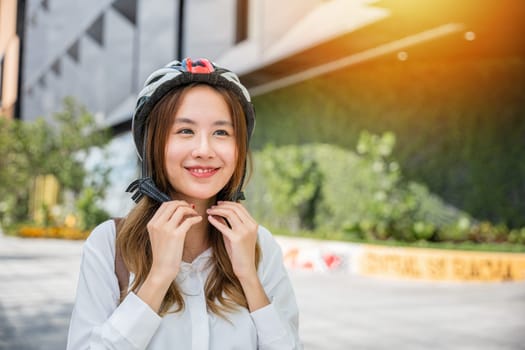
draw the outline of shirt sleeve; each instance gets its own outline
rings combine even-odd
[[[292,285],[283,263],[282,250],[269,231],[262,227],[259,228],[259,243],[263,254],[262,263],[259,268],[259,277],[267,295],[271,303],[263,308],[257,310],[251,314],[252,319],[257,328],[258,346],[259,350],[299,350],[303,348],[299,338],[298,327],[299,319],[299,313]]]
[[[108,221],[95,228],[83,246],[76,298],[70,322],[67,349],[75,350],[88,349],[145,349],[160,325],[161,319],[152,309],[133,293],[129,294],[119,306],[118,301],[120,292],[114,269],[115,249],[115,229],[113,221]]]

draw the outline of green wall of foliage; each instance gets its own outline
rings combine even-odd
[[[407,178],[422,183],[449,203],[479,219],[505,223],[513,227],[525,226],[525,58],[486,58],[477,60],[437,62],[379,62],[360,65],[254,98],[257,114],[257,128],[252,144],[257,151],[270,143],[276,145],[315,143],[331,143],[347,149],[354,149],[360,132],[365,129],[374,133],[393,132],[398,140],[392,156],[400,163]]]

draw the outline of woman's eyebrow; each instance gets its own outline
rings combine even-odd
[[[213,123],[213,125],[220,126],[233,126],[233,123],[229,121],[225,120],[218,120]]]
[[[176,118],[174,122],[175,123],[177,124],[182,123],[192,124],[196,124],[197,123],[193,120],[188,118]]]
[[[196,121],[193,120],[189,118],[176,118],[174,122],[176,124],[193,124],[193,125],[197,124]],[[233,126],[233,123],[227,120],[218,120],[212,123],[215,126]]]

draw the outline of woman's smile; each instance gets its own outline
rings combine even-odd
[[[193,167],[185,167],[186,170],[193,176],[199,178],[207,178],[211,177],[217,173],[220,169],[221,168],[210,167],[206,167],[197,166]]]

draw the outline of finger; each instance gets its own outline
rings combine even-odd
[[[175,211],[166,223],[170,228],[175,228],[179,226],[185,218],[196,216],[198,216],[198,213],[192,208],[188,206],[179,206],[181,207],[177,207]]]
[[[241,221],[246,222],[251,222],[255,223],[255,221],[252,217],[248,211],[242,204],[234,202],[222,201],[220,201],[217,203],[219,207],[231,208],[229,209],[234,210],[241,220]]]
[[[155,214],[152,219],[153,220],[161,222],[167,222],[171,217],[177,208],[181,206],[189,206],[188,202],[175,200],[175,201],[166,202],[161,205]]]
[[[227,220],[231,227],[235,227],[244,223],[242,221],[235,211],[229,208],[219,207],[213,207],[209,209],[208,208],[207,213],[214,216],[219,216],[224,218]]]
[[[182,232],[187,233],[193,225],[194,225],[202,221],[202,216],[196,215],[198,216],[194,216],[186,218],[178,227],[178,230]]]
[[[167,229],[171,230],[175,229],[182,220],[182,216],[178,216],[171,220],[179,208],[184,208],[183,212],[186,212],[188,210],[192,210],[194,215],[198,214],[194,210],[190,208],[186,202],[182,201],[171,201],[163,204],[156,213],[152,219],[148,222],[147,227],[150,234],[156,232]]]
[[[208,215],[208,221],[215,227],[223,234],[227,237],[230,238],[230,236],[232,232],[230,228],[227,225],[224,219],[221,217],[210,215]]]

